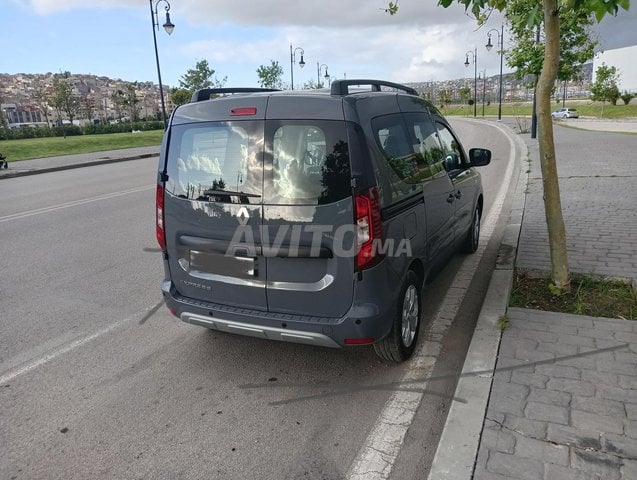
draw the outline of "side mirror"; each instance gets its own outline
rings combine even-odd
[[[458,155],[454,153],[450,153],[446,155],[444,163],[445,164],[445,168],[448,172],[454,170],[459,169],[460,167],[460,160]]]
[[[471,165],[476,167],[485,166],[489,164],[491,160],[491,151],[487,149],[479,148],[473,148],[469,150],[469,154]]]

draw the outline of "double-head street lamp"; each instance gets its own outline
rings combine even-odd
[[[165,4],[166,20],[163,27],[170,36],[176,26],[171,22],[169,13],[170,5],[167,0],[149,0],[150,5],[153,36],[156,61],[162,110],[162,116],[165,130],[167,127],[167,119],[165,105],[161,76],[155,28],[159,29],[158,8],[159,3],[164,2]]]
[[[469,55],[472,55],[472,60],[474,64],[474,117],[477,117],[477,48],[475,48],[474,51],[466,51],[465,67],[468,67],[470,63],[469,60]]]
[[[293,48],[292,44],[290,44],[290,60],[291,68],[290,72],[291,76],[291,89],[294,90],[293,70],[294,68],[296,52],[300,50],[300,56],[301,54],[300,60],[298,63],[301,68],[303,68],[305,64],[303,57],[305,51],[301,47]]]
[[[496,29],[492,29],[487,32],[488,38],[488,42],[486,45],[487,52],[491,50],[493,46],[491,39],[492,32],[497,33],[498,37],[498,41],[500,60],[500,68],[499,91],[499,101],[498,116],[498,120],[501,120],[502,112],[502,106],[503,64],[503,53],[504,55],[503,42],[504,38],[503,33],[503,24],[500,31]]]
[[[325,64],[321,64],[319,67],[319,62],[317,62],[317,89],[321,82],[320,78],[320,74],[323,68],[324,66],[325,68],[325,72],[324,77],[328,83],[330,79],[330,76],[328,72],[328,66]]]

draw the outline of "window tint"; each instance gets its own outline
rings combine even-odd
[[[273,188],[265,188],[268,194],[267,203],[284,204],[323,204],[335,202],[351,195],[351,177],[348,145],[346,141],[346,131],[344,122],[319,121],[310,123],[287,121],[269,121],[266,135],[271,151],[272,165],[271,176],[268,180]]]
[[[255,138],[260,135],[255,132],[255,124],[237,122],[236,124],[224,123],[215,123],[177,126],[173,128],[167,171],[168,175],[167,190],[174,195],[194,200],[232,203],[259,203],[262,183],[262,160],[255,147]]]

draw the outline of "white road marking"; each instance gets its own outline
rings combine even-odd
[[[0,385],[6,384],[19,376],[31,371],[61,356],[94,340],[110,332],[119,327],[136,319],[156,307],[156,306],[149,307],[138,313],[124,319],[118,321],[94,333],[75,340],[49,353],[31,361],[20,367],[1,376],[0,377]]]
[[[85,199],[78,200],[32,210],[0,217],[0,223],[12,220],[20,219],[36,215],[72,207],[105,200],[121,196],[139,192],[150,189],[155,187],[155,184],[153,184],[121,191],[101,195]]]
[[[406,382],[416,391],[395,391],[385,405],[358,454],[348,473],[348,480],[383,480],[389,478],[407,433],[425,393],[427,383],[442,347],[442,341],[456,315],[501,213],[507,191],[513,172],[515,161],[515,145],[507,132],[498,124],[490,124],[505,133],[511,148],[509,160],[502,182],[488,214],[482,225],[480,244],[478,251],[464,261],[432,321],[428,337],[425,339],[409,361],[409,366],[401,381]],[[418,383],[413,380],[423,380]]]

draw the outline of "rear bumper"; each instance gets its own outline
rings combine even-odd
[[[228,333],[233,333],[265,339],[307,344],[326,347],[339,348],[339,344],[329,337],[323,334],[298,330],[293,330],[285,328],[279,328],[233,321],[187,312],[180,314],[181,321]]]
[[[344,347],[346,339],[372,338],[376,341],[385,337],[390,330],[395,310],[395,301],[389,302],[385,301],[352,305],[346,315],[340,318],[320,317],[277,313],[205,302],[182,297],[169,280],[162,283],[162,291],[167,307],[182,321],[215,330],[267,339],[336,348]],[[382,312],[381,305],[390,305]]]

